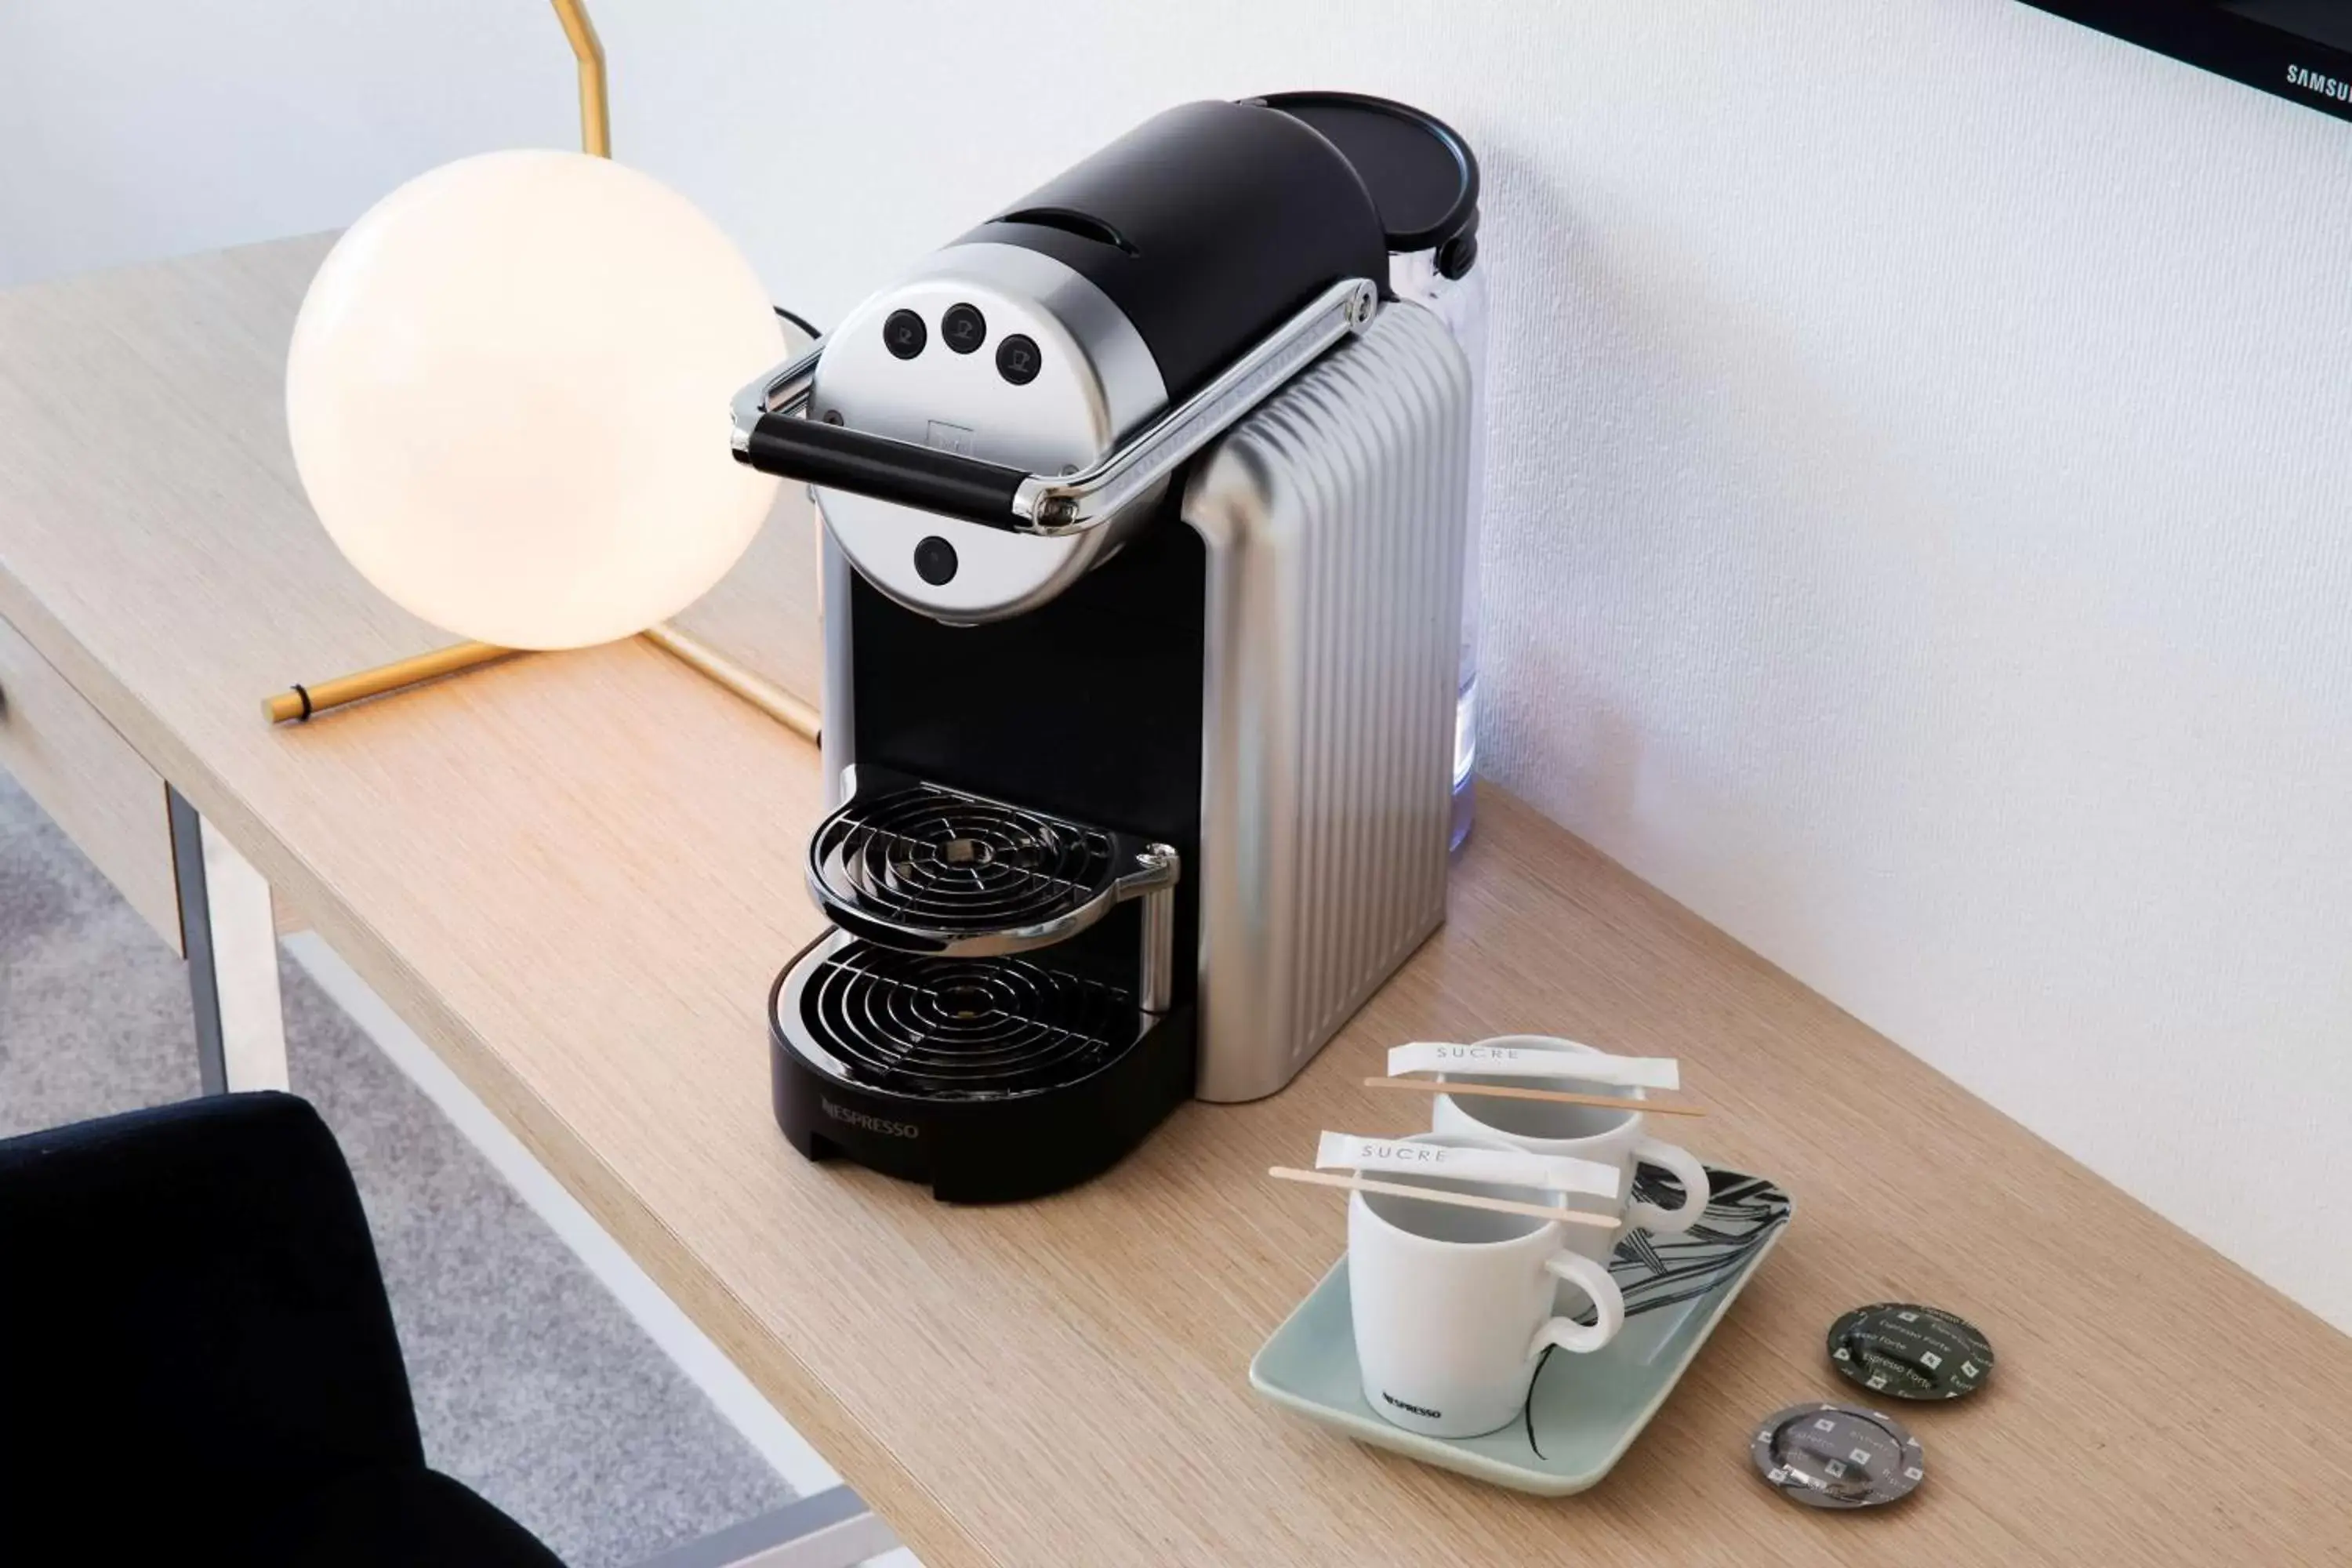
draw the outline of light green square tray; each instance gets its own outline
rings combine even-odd
[[[1630,1237],[1611,1266],[1626,1292],[1630,1314],[1617,1339],[1601,1352],[1549,1355],[1535,1381],[1526,1415],[1496,1432],[1465,1439],[1436,1438],[1402,1430],[1380,1417],[1364,1400],[1353,1344],[1346,1259],[1342,1258],[1259,1350],[1249,1368],[1251,1384],[1263,1396],[1359,1440],[1512,1489],[1553,1497],[1579,1493],[1602,1479],[1654,1415],[1714,1329],[1780,1238],[1794,1208],[1771,1183],[1733,1172],[1711,1169],[1714,1194],[1706,1218],[1685,1238]],[[1729,1234],[1721,1215],[1765,1212],[1777,1202],[1779,1215],[1751,1227],[1738,1260],[1689,1300],[1675,1300],[1674,1280],[1660,1274],[1702,1266],[1708,1236]]]

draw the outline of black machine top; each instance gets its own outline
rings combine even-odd
[[[1301,119],[1259,104],[1203,101],[1176,107],[1144,122],[961,237],[961,242],[1004,242],[1053,256],[1094,282],[1130,320],[1157,360],[1171,402],[1181,399],[1328,285],[1348,277],[1386,281],[1388,247],[1380,213],[1357,170],[1332,142]]]
[[[1439,268],[1447,278],[1460,278],[1475,261],[1480,177],[1477,163],[1466,142],[1446,123],[1410,105],[1368,95],[1333,91],[1306,91],[1269,95],[1255,101],[1300,119],[1331,142],[1353,165],[1377,205],[1389,250],[1401,253],[1437,249]]]

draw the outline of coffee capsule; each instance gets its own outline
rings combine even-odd
[[[1940,1310],[1907,1303],[1881,1303],[1859,1308],[1842,1316],[1830,1330],[1827,1343],[1832,1363],[1846,1379],[1871,1392],[1907,1400],[1931,1401],[1960,1398],[1980,1387],[1991,1373],[1995,1356],[1986,1337],[1968,1321]]]
[[[1847,1510],[1883,1505],[1909,1495],[1924,1479],[1924,1452],[1919,1443],[1899,1422],[1882,1413],[1826,1403],[1808,1403],[1780,1411],[1762,1423],[1751,1444],[1751,1459],[1767,1482],[1793,1501],[1819,1509]]]

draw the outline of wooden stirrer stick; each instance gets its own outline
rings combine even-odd
[[[1365,1086],[1467,1097],[1501,1098],[1663,1114],[1698,1117],[1709,1114],[1700,1107],[1642,1100],[1508,1086],[1452,1082],[1391,1077],[1371,1077],[1365,1079]]]

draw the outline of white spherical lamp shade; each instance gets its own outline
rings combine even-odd
[[[300,480],[332,541],[368,580],[415,616],[469,638],[527,649],[578,647],[632,635],[683,608],[718,582],[748,546],[773,500],[777,481],[731,460],[726,407],[733,393],[782,356],[784,341],[759,278],[723,234],[686,200],[643,174],[596,157],[550,151],[510,151],[470,158],[431,171],[390,194],[346,232],[315,277],[297,321],[288,367],[288,421]]]

